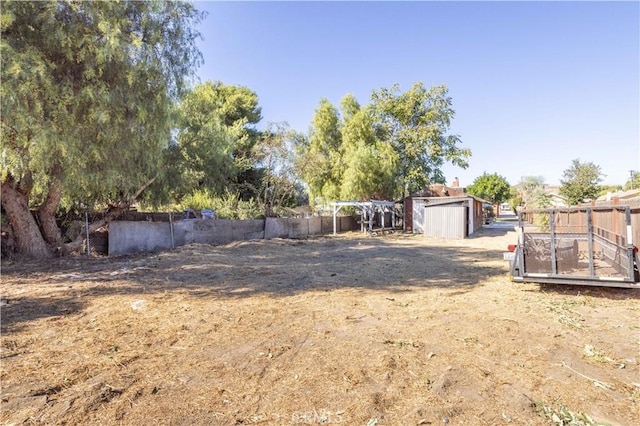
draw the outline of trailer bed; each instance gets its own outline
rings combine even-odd
[[[615,206],[611,207],[579,207],[559,209],[524,210],[518,211],[518,243],[510,260],[511,280],[518,282],[527,282],[633,288],[640,288],[640,280],[636,259],[637,248],[633,245],[630,210],[630,206]]]

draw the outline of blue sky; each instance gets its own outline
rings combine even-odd
[[[204,39],[199,43],[205,62],[197,71],[199,81],[219,80],[226,84],[246,86],[258,94],[264,123],[286,121],[295,130],[307,133],[316,107],[323,96],[336,105],[349,92],[363,105],[368,103],[372,91],[398,83],[406,91],[418,80],[428,86],[446,83],[456,114],[449,131],[461,137],[463,147],[473,150],[468,170],[448,165],[443,169],[449,183],[457,176],[465,187],[484,172],[501,174],[513,185],[523,176],[543,176],[547,184],[559,184],[564,172],[576,158],[598,164],[606,176],[603,183],[624,184],[632,170],[640,171],[640,2],[620,2],[195,2],[197,8],[209,13],[199,27]]]

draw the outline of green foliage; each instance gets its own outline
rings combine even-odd
[[[596,199],[600,191],[599,183],[603,180],[603,176],[600,167],[591,162],[581,163],[578,158],[572,161],[570,168],[564,171],[563,178],[561,182],[560,194],[565,197],[569,205],[575,205],[588,199]]]
[[[550,207],[551,203],[551,195],[547,193],[545,189],[544,178],[539,176],[527,176],[522,179],[519,185],[518,192],[522,200],[522,205],[528,209],[541,209]]]
[[[308,140],[298,139],[297,150],[298,154],[297,167],[303,179],[307,183],[310,201],[314,203],[316,199],[335,200],[339,198],[339,189],[342,171],[339,151],[341,144],[340,122],[337,109],[327,100],[323,98],[316,109],[312,122],[312,127]]]
[[[574,412],[565,406],[561,404],[556,407],[554,407],[543,402],[537,401],[534,406],[535,411],[541,416],[545,417],[551,421],[553,425],[560,426],[608,426],[608,423],[602,423],[595,420],[587,414]]]
[[[266,216],[277,216],[284,207],[296,207],[301,197],[302,187],[295,169],[292,143],[296,135],[290,131],[287,123],[271,123],[258,142],[254,145],[253,155],[261,172],[260,188],[259,193]]]
[[[178,209],[182,211],[190,208],[196,210],[208,209],[212,209],[217,200],[206,188],[201,190],[196,190],[192,193],[184,197],[181,202],[177,206]]]
[[[522,196],[516,187],[511,187],[510,190],[510,197],[508,201],[510,207],[515,214],[517,214],[517,209],[525,204],[524,203]]]
[[[255,129],[255,125],[261,118],[261,111],[256,93],[245,87],[226,85],[220,82],[207,82],[195,86],[184,95],[174,110],[176,124],[174,141],[165,152],[165,167],[164,172],[153,186],[147,201],[155,205],[171,202],[179,202],[185,196],[197,190],[206,190],[213,195],[221,195],[227,190],[241,193],[241,198],[246,200],[259,195],[262,176],[253,148],[262,135]]]
[[[527,176],[522,178],[521,182],[517,186],[512,189],[510,203],[511,207],[516,211],[517,207],[523,207],[526,209],[543,209],[551,207],[551,195],[545,189],[544,178],[539,176]],[[533,222],[541,231],[546,232],[549,228],[549,214],[545,212],[533,214]]]
[[[511,195],[511,187],[505,178],[496,173],[490,174],[486,173],[475,179],[473,183],[469,186],[467,188],[468,193],[489,201],[495,204],[499,204],[509,199]]]
[[[59,1],[55,2],[3,2],[2,15],[2,118],[2,149],[6,158],[3,180],[9,176],[28,185],[31,205],[35,207],[44,199],[51,183],[61,183],[65,197],[87,203],[119,201],[133,195],[140,186],[158,173],[163,150],[169,142],[169,112],[172,101],[183,91],[185,80],[201,60],[194,41],[200,35],[192,28],[202,17],[188,2],[83,2]]]
[[[409,91],[401,93],[398,86],[373,92],[370,105],[362,107],[350,93],[341,100],[341,112],[326,99],[322,99],[315,113],[309,138],[296,138],[296,165],[309,190],[310,198],[318,204],[339,199],[363,200],[368,199],[394,199],[419,189],[431,182],[445,182],[441,167],[446,160],[465,168],[471,151],[459,148],[460,138],[455,135],[446,135],[454,113],[445,85],[427,89],[420,83],[416,83]]]
[[[193,29],[202,16],[190,3],[179,1],[153,1],[87,2],[62,0],[26,2],[3,1],[0,22],[0,53],[3,62],[0,68],[0,149],[3,155],[2,185],[3,191],[2,203],[16,238],[18,251],[29,257],[47,257],[50,253],[46,243],[60,247],[63,242],[54,214],[61,203],[67,206],[80,205],[91,208],[97,205],[114,204],[121,207],[131,202],[158,176],[162,168],[163,150],[169,145],[171,124],[170,112],[173,102],[180,96],[201,58],[196,46],[197,31]],[[37,212],[38,224],[33,219],[30,210]]]
[[[614,193],[623,189],[622,185],[601,185],[600,184],[598,193],[596,197],[601,197],[599,196],[605,195],[609,193]]]
[[[393,197],[395,188],[394,179],[398,164],[397,154],[390,145],[376,139],[373,120],[370,108],[351,109],[342,128],[342,137],[341,156],[343,173],[339,188],[340,199],[346,200],[389,199]]]
[[[167,150],[169,168],[167,169],[169,185],[162,185],[161,190],[171,194],[172,198],[179,200],[184,194],[188,194],[197,189],[205,189],[214,194],[221,194],[234,180],[240,170],[232,155],[239,141],[244,135],[242,131],[244,122],[227,124],[230,120],[221,113],[219,105],[225,102],[217,97],[219,92],[212,83],[207,82],[193,88],[182,98],[176,108],[177,126],[176,143]]]
[[[398,156],[399,162],[396,178],[403,196],[421,189],[431,182],[446,182],[441,168],[446,161],[464,168],[468,167],[468,159],[471,155],[471,150],[458,147],[461,141],[458,135],[446,135],[455,114],[452,105],[452,100],[445,85],[436,86],[426,89],[422,83],[415,83],[408,92],[401,93],[399,85],[395,84],[389,89],[384,88],[373,92],[371,97],[373,110],[376,117],[376,129],[378,136],[393,147]]]
[[[624,188],[625,192],[627,190],[636,189],[640,189],[640,172],[634,171],[633,171],[629,174],[631,175],[629,179],[625,182]]]
[[[263,210],[255,199],[251,199],[247,201],[241,200],[239,194],[227,191],[220,195],[212,195],[207,189],[195,190],[193,193],[183,197],[182,201],[176,207],[180,210],[193,209],[197,211],[204,209],[213,209],[218,219],[256,219],[264,217]]]

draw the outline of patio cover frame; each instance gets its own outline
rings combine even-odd
[[[333,234],[337,235],[337,214],[341,209],[343,207],[355,207],[361,210],[361,230],[365,233],[364,222],[368,217],[368,232],[372,234],[373,228],[373,219],[375,213],[384,213],[386,208],[390,208],[392,215],[391,229],[395,228],[395,208],[396,203],[391,201],[372,200],[364,202],[350,201],[339,201],[332,203],[333,207]],[[385,229],[384,218],[384,214],[381,215],[382,229]]]

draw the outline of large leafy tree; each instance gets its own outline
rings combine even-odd
[[[578,159],[574,159],[569,168],[564,171],[561,181],[560,194],[565,197],[569,205],[575,205],[588,199],[593,199],[598,196],[600,189],[599,183],[604,179],[600,167],[591,162],[582,162]]]
[[[321,200],[325,201],[338,199],[342,169],[342,160],[340,156],[340,148],[342,143],[341,124],[338,109],[327,100],[323,98],[316,109],[313,119],[309,138],[298,139],[297,152],[298,169],[303,180],[307,183],[310,202],[314,203]]]
[[[1,119],[3,164],[2,177],[2,206],[16,238],[16,249],[24,255],[31,257],[48,257],[52,246],[63,246],[54,215],[61,201],[70,200],[86,204],[127,202],[136,197],[159,174],[163,151],[169,143],[171,105],[185,87],[186,80],[201,60],[195,42],[199,34],[193,28],[202,16],[190,3],[169,1],[78,2],[74,1],[28,2],[3,2],[1,14]]]
[[[473,183],[469,186],[467,188],[468,193],[492,202],[492,204],[500,204],[511,197],[511,187],[506,178],[495,173],[491,174],[484,172],[482,175],[475,179]]]
[[[228,191],[235,193],[249,189],[250,195],[256,195],[260,184],[254,166],[256,161],[251,150],[261,136],[254,126],[261,120],[261,110],[256,93],[245,87],[226,85],[220,82],[205,82],[194,87],[182,97],[175,109],[176,122],[174,142],[167,151],[167,172],[153,187],[153,202],[179,202],[184,197],[196,191],[206,191],[215,196],[221,195]]]
[[[362,108],[352,102],[349,96],[342,100],[344,123],[341,129],[342,143],[340,150],[343,170],[339,194],[342,200],[390,199],[394,196],[395,186],[395,174],[398,164],[398,157],[392,146],[376,138],[373,116],[369,107]]]
[[[296,171],[294,161],[294,152],[292,148],[292,139],[296,136],[290,129],[287,123],[270,123],[253,149],[253,155],[257,162],[257,169],[261,178],[261,184],[259,188],[260,202],[263,207],[265,216],[277,216],[283,208],[297,206],[303,192],[301,183]]]
[[[237,173],[231,183],[233,191],[238,191],[244,200],[258,196],[261,176],[257,167],[253,149],[258,140],[264,136],[256,129],[256,125],[262,120],[261,109],[258,100],[258,95],[246,86],[226,85],[219,81],[214,83],[208,82],[204,85],[210,93],[208,102],[211,102],[215,115],[219,116],[222,122],[234,137],[234,144],[232,154],[234,167]]]
[[[379,136],[393,147],[399,157],[399,166],[397,172],[397,179],[404,196],[418,190],[432,182],[445,183],[445,178],[441,169],[446,161],[463,168],[468,167],[468,159],[471,155],[471,151],[460,147],[461,141],[459,135],[447,134],[454,114],[451,98],[445,85],[434,86],[428,89],[419,82],[414,84],[410,90],[402,92],[397,84],[388,89],[384,88],[373,92],[371,99],[373,109],[376,115],[376,125]]]
[[[398,84],[389,89],[381,89],[372,93],[370,105],[362,107],[352,95],[348,94],[341,101],[341,112],[326,99],[322,99],[313,118],[311,133],[309,139],[299,139],[297,161],[303,179],[307,183],[311,199],[319,197],[324,201],[343,199],[366,199],[375,198],[392,199],[420,189],[429,183],[446,181],[441,168],[447,161],[466,169],[471,152],[460,147],[460,137],[447,134],[453,116],[452,101],[445,86],[438,86],[427,89],[420,83],[416,83],[408,92],[400,92]]]

